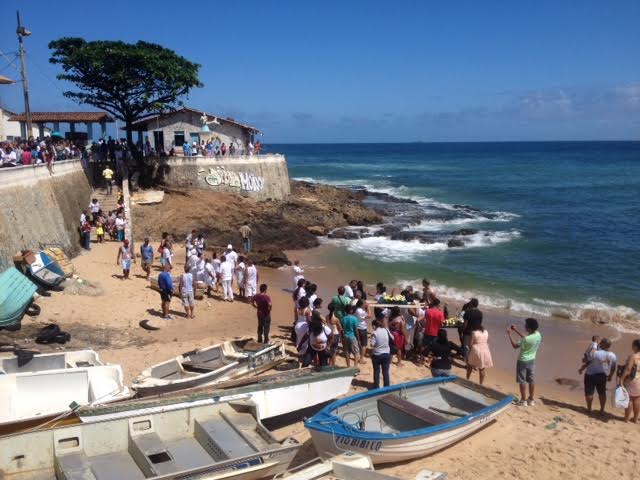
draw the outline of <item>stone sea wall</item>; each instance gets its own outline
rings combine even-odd
[[[260,200],[283,200],[290,194],[290,185],[286,161],[283,155],[267,154],[269,155],[226,157],[222,160],[217,157],[171,157],[162,162],[159,169],[164,184],[169,187],[199,189],[217,192],[234,193]]]
[[[81,210],[88,207],[91,192],[91,188],[84,171],[79,161],[66,161],[54,165],[53,174],[50,174],[45,165],[41,165],[0,169],[0,271],[13,264],[12,257],[19,251],[25,249],[38,250],[41,244],[57,244],[70,256],[76,255],[79,251],[78,229]]]

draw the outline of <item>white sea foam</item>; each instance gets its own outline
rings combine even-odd
[[[599,300],[589,300],[583,303],[563,303],[547,299],[533,298],[529,301],[523,301],[511,299],[498,294],[490,294],[478,291],[461,289],[432,283],[432,288],[440,297],[459,302],[466,302],[471,298],[477,298],[482,306],[510,311],[517,314],[545,316],[553,316],[575,321],[609,325],[621,332],[636,333],[640,332],[640,312],[623,305],[613,306]],[[409,280],[398,279],[395,283],[400,286],[413,285],[417,290],[421,288],[421,279]]]
[[[325,239],[326,242],[343,246],[349,250],[367,257],[384,262],[407,261],[414,260],[417,256],[433,252],[466,248],[475,248],[490,247],[502,243],[508,242],[520,237],[521,233],[517,230],[507,231],[487,232],[481,231],[476,234],[460,237],[464,242],[464,247],[449,247],[446,241],[431,243],[422,243],[418,240],[406,241],[402,240],[393,240],[388,237],[370,237],[350,240],[336,239]]]

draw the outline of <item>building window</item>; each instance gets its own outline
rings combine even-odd
[[[184,131],[174,131],[174,145],[177,146],[181,146],[184,144],[185,140],[185,135]]]

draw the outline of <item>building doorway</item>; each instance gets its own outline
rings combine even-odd
[[[154,144],[154,148],[157,152],[164,151],[164,132],[162,131],[153,131]]]

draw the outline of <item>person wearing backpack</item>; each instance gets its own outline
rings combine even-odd
[[[372,348],[371,357],[373,368],[373,389],[379,388],[380,380],[380,372],[382,372],[383,386],[386,387],[390,385],[390,377],[389,373],[391,360],[391,350],[390,345],[392,344],[390,332],[384,326],[381,320],[376,319],[372,321],[373,331],[371,335],[371,344]]]

